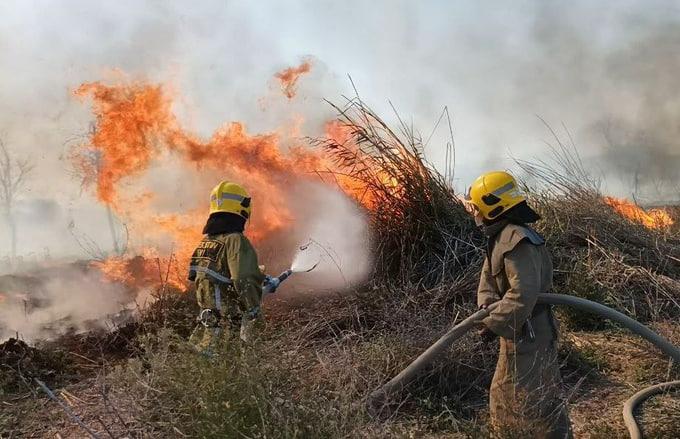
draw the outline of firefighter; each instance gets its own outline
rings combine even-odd
[[[487,238],[487,249],[476,298],[481,309],[497,301],[501,303],[481,323],[480,335],[483,341],[490,342],[500,338],[500,350],[497,365],[490,389],[490,407],[491,429],[495,436],[562,438],[572,438],[570,422],[565,404],[560,395],[561,377],[557,360],[558,327],[550,306],[536,304],[538,294],[549,292],[552,286],[553,265],[543,238],[528,225],[541,218],[528,204],[512,175],[505,172],[488,172],[477,178],[472,185],[468,195],[468,205]]]
[[[234,183],[223,181],[212,190],[210,198],[210,214],[203,231],[205,236],[192,255],[189,271],[189,280],[195,283],[197,301],[200,308],[199,324],[189,339],[200,352],[210,356],[214,355],[217,342],[224,336],[237,333],[243,341],[250,341],[256,320],[261,318],[260,306],[263,292],[263,283],[266,278],[259,266],[256,251],[243,233],[246,223],[251,215],[251,198],[243,187]]]

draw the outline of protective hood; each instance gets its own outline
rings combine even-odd
[[[242,233],[244,230],[246,219],[237,214],[224,212],[217,212],[210,215],[203,230],[203,234],[209,235],[213,235],[233,233]]]
[[[484,234],[487,238],[487,255],[490,260],[495,244],[495,237],[510,224],[526,227],[529,224],[536,222],[542,217],[536,212],[524,201],[509,210],[498,218],[490,221],[485,220],[482,229]]]
[[[492,220],[485,220],[483,221],[485,228],[493,226],[499,223],[508,223],[518,225],[525,225],[533,223],[537,221],[542,217],[529,206],[525,200],[510,209],[499,217]],[[497,232],[501,230],[496,230]]]

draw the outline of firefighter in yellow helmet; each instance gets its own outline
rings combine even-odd
[[[560,392],[561,379],[556,348],[558,333],[557,324],[549,306],[536,304],[538,294],[549,292],[552,286],[553,265],[543,238],[528,225],[541,218],[528,204],[515,179],[506,172],[488,172],[477,178],[471,186],[468,196],[469,205],[488,240],[486,256],[483,266],[477,294],[478,306],[483,308],[498,300],[501,304],[483,320],[480,335],[485,342],[493,342],[496,338],[500,338],[500,351],[497,365],[490,389],[490,414],[492,431],[495,436],[510,437],[572,438],[572,433],[568,413]]]
[[[261,317],[260,305],[262,298],[265,276],[259,267],[257,255],[252,245],[243,233],[245,225],[251,214],[251,198],[243,187],[237,184],[223,181],[212,190],[210,197],[210,214],[203,231],[205,236],[192,255],[189,271],[189,280],[195,283],[197,301],[200,308],[199,324],[189,340],[202,352],[208,355],[214,355],[217,343],[222,335],[237,334],[246,342],[250,339],[255,321]]]

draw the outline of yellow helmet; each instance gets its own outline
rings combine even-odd
[[[251,212],[251,198],[245,189],[241,186],[235,183],[223,181],[212,190],[210,198],[210,214],[218,212],[234,213],[241,216],[246,219],[250,218]]]
[[[485,219],[492,220],[513,207],[526,200],[526,198],[520,191],[514,177],[507,172],[499,171],[492,171],[481,175],[475,180],[469,190],[468,199],[479,211]]]

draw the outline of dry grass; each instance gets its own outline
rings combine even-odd
[[[533,163],[518,161],[530,181],[538,182],[532,193],[531,202],[544,217],[537,227],[547,238],[555,263],[555,291],[571,294],[601,302],[644,322],[680,316],[680,233],[678,227],[651,229],[623,217],[604,201],[597,182],[587,174],[575,149],[565,144],[554,132],[556,145],[553,149],[553,161]],[[601,322],[566,312],[566,321],[573,326],[581,328],[585,325],[595,328],[603,326]]]
[[[375,257],[374,280],[384,283],[401,285],[414,284],[428,288],[457,277],[469,267],[478,263],[481,236],[462,204],[444,178],[427,163],[423,156],[423,139],[400,119],[399,130],[393,130],[359,98],[347,99],[346,105],[342,107],[331,104],[339,113],[338,123],[345,135],[342,139],[321,139],[313,142],[322,147],[341,169],[335,176],[350,179],[363,189],[357,196],[360,201],[371,206],[370,211]]]
[[[363,183],[375,208],[369,211],[376,257],[373,282],[353,292],[308,301],[303,308],[279,303],[267,310],[268,325],[251,347],[227,342],[216,361],[197,356],[185,341],[195,321],[191,295],[167,295],[146,313],[132,342],[119,347],[131,356],[112,372],[107,358],[97,362],[86,386],[68,385],[74,409],[102,435],[142,437],[386,437],[487,437],[487,391],[496,357],[495,349],[470,336],[454,347],[426,375],[411,386],[390,418],[377,420],[369,418],[363,410],[363,398],[398,372],[452,324],[474,310],[474,294],[483,253],[481,236],[442,177],[423,161],[421,141],[404,123],[396,133],[358,99],[339,109],[341,122],[351,135],[345,143],[319,142],[345,169],[345,175]],[[677,231],[651,231],[622,218],[604,204],[595,183],[581,175],[578,160],[562,146],[557,165],[523,164],[532,175],[545,177],[549,184],[532,193],[532,200],[545,218],[537,225],[547,237],[556,262],[556,290],[596,299],[653,324],[668,337],[679,344],[678,310],[680,267],[674,260],[680,250]],[[563,313],[563,372],[577,437],[623,437],[625,433],[620,417],[621,404],[637,388],[676,377],[679,372],[649,346],[620,330],[579,314]],[[0,414],[0,429],[13,437],[54,434],[83,437],[56,406],[29,399],[16,401],[2,400],[11,406]],[[642,418],[652,438],[680,432],[674,394],[656,398],[643,408]],[[30,408],[38,415],[19,417]]]

